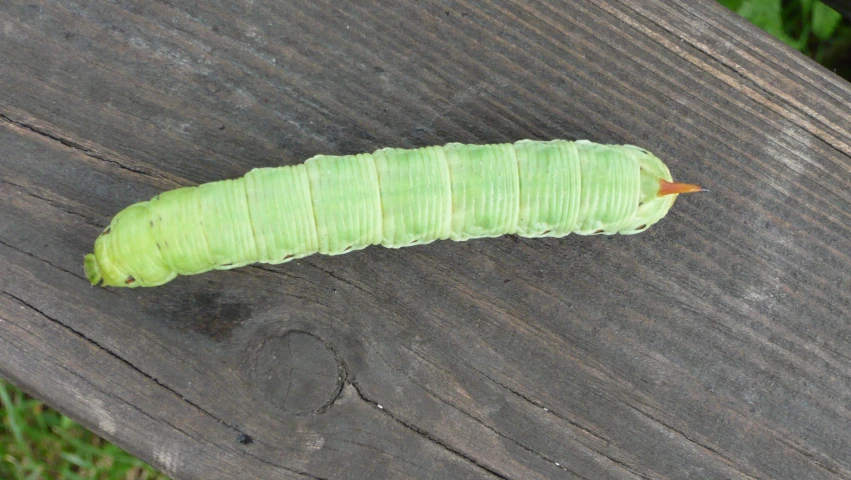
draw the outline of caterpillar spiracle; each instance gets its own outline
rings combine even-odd
[[[196,274],[215,269],[229,269],[259,262],[277,264],[316,253],[336,255],[378,244],[392,248],[424,244],[440,239],[464,240],[513,234],[525,237],[561,237],[573,232],[582,235],[639,233],[665,216],[678,194],[702,190],[696,185],[674,183],[666,164],[647,151],[631,145],[605,145],[584,141],[521,141],[512,144],[470,145],[456,143],[415,149],[383,148],[371,154],[336,156],[317,155],[298,165],[250,170],[244,177],[171,190],[121,210],[95,241],[94,253],[85,256],[85,272],[93,285],[133,287],[162,285],[180,275]]]

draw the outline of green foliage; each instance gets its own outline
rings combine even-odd
[[[112,444],[103,440],[68,418],[26,395],[15,387],[0,380],[0,463],[0,478],[11,480],[62,479],[71,480],[168,480],[166,476]]]
[[[848,66],[851,62],[851,24],[837,12],[818,0],[717,0],[722,4],[741,15],[763,30],[812,58],[826,67],[835,71],[846,78],[851,78],[851,70]]]
[[[813,34],[821,40],[829,40],[837,30],[842,20],[842,15],[831,8],[820,2],[817,1],[812,4],[811,15],[811,19],[810,23],[812,28]]]

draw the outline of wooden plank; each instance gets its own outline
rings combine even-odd
[[[851,131],[848,84],[709,0],[514,2],[507,1],[345,2],[126,2],[120,3],[4,1],[0,19],[0,374],[177,478],[851,478],[849,286]],[[663,222],[638,236],[528,240],[511,237],[392,250],[371,248],[337,257],[316,256],[277,266],[258,266],[181,278],[161,288],[129,290],[90,288],[82,274],[82,257],[118,209],[167,189],[241,175],[254,167],[296,163],[318,153],[355,153],[387,146],[412,147],[450,142],[489,143],[521,139],[576,138],[642,145],[663,157],[677,178],[706,185],[713,193],[681,199]]]

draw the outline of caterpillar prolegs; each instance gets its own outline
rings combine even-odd
[[[85,271],[92,284],[126,287],[163,285],[177,276],[238,267],[257,262],[277,264],[316,253],[336,255],[378,244],[392,248],[428,243],[440,239],[460,240],[514,234],[526,237],[560,237],[569,234],[636,234],[664,217],[678,194],[701,190],[695,185],[673,183],[669,170],[660,159],[639,147],[596,144],[588,141],[521,141],[512,144],[472,145],[458,144],[412,149],[385,148],[370,154],[339,156],[318,155],[299,165],[254,169],[240,179],[220,181],[168,191],[120,211],[95,242],[94,253],[85,256]]]

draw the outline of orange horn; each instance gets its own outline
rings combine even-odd
[[[657,194],[659,197],[672,194],[691,193],[705,191],[705,189],[697,185],[673,182],[669,182],[663,179],[660,179],[660,188]]]

